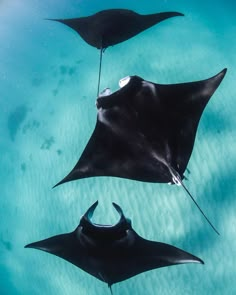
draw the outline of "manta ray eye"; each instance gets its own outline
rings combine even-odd
[[[121,79],[120,79],[119,83],[119,87],[121,88],[128,84],[130,80],[130,76],[127,76],[125,77]]]

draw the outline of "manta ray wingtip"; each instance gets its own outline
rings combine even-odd
[[[43,20],[50,21],[56,21],[56,19],[47,18],[43,18]]]
[[[34,245],[34,243],[32,243],[25,245],[24,248],[35,248]]]
[[[177,12],[175,12],[175,15],[178,16],[185,16],[185,14]]]
[[[228,69],[226,68],[225,68],[220,72],[222,72],[226,73]]]
[[[48,18],[44,18],[44,20],[53,21],[60,21],[60,19],[54,19]]]
[[[63,179],[62,181],[59,182],[52,187],[52,189],[53,189],[60,185],[64,183]]]
[[[201,258],[197,257],[195,257],[196,259],[192,262],[204,265],[205,264],[203,260]]]
[[[180,12],[174,11],[170,11],[168,12],[162,12],[158,14],[161,15],[166,15],[168,19],[170,17],[180,16],[184,16],[186,15]]]
[[[203,260],[200,259],[199,263],[200,262],[201,265],[202,263],[204,265],[205,264]]]
[[[60,185],[69,181],[71,181],[75,180],[73,173],[74,172],[70,173],[60,181],[53,186],[52,188],[54,188]]]
[[[225,68],[213,77],[214,78],[220,81],[218,82],[220,83],[222,81],[227,72],[227,68]]]
[[[227,70],[229,69],[225,68],[223,70],[219,72],[216,76],[222,76],[222,79],[224,77],[227,72]]]

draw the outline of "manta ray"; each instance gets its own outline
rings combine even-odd
[[[109,9],[101,11],[89,16],[69,19],[47,19],[62,23],[68,26],[77,32],[83,39],[88,44],[100,50],[100,62],[99,69],[98,88],[97,95],[99,94],[99,90],[102,62],[102,53],[107,47],[112,46],[125,41],[160,22],[172,17],[183,16],[183,14],[178,12],[166,12],[143,15],[137,13],[131,10],[123,9]]]
[[[25,248],[33,248],[44,251],[62,258],[88,273],[103,282],[107,283],[111,291],[111,286],[116,283],[126,280],[143,272],[163,267],[187,263],[204,263],[201,259],[187,252],[168,244],[147,240],[138,235],[134,230],[129,219],[125,217],[122,210],[117,204],[113,203],[113,205],[121,217],[116,225],[105,225],[95,224],[90,221],[98,202],[95,202],[82,217],[79,224],[75,230],[69,233],[57,235],[43,240],[26,245]]]
[[[226,74],[226,68],[216,75],[206,80],[176,84],[158,84],[145,80],[138,76],[128,76],[120,81],[121,88],[112,94],[108,88],[97,100],[97,121],[94,131],[77,163],[70,173],[54,186],[70,181],[88,177],[103,176],[110,176],[155,183],[169,183],[181,185],[192,199],[214,230],[218,233],[214,227],[205,215],[183,183],[184,174],[192,152],[199,122],[205,107]]]

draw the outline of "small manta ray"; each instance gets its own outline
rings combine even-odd
[[[113,176],[146,182],[161,183],[169,183],[181,185],[192,199],[214,230],[219,234],[198,205],[183,183],[184,176],[193,148],[198,125],[201,116],[209,100],[225,76],[226,68],[214,77],[201,81],[166,85],[153,83],[136,76],[130,76],[120,80],[120,89],[112,94],[109,89],[105,90],[97,100],[97,106],[98,110],[96,127],[89,141],[78,162],[69,174],[55,186],[73,180],[98,176]]]
[[[125,9],[111,9],[107,10],[104,10],[90,16],[77,18],[67,19],[49,19],[47,20],[57,21],[62,23],[68,26],[73,29],[90,45],[100,50],[100,62],[99,69],[98,88],[97,97],[99,93],[100,78],[101,74],[102,54],[107,47],[112,46],[127,40],[134,36],[151,27],[162,21],[172,17],[179,16],[183,16],[183,13],[173,12],[168,12],[158,13],[146,15],[141,15],[133,11]]]
[[[37,242],[26,245],[25,248],[33,248],[47,252],[62,258],[75,265],[103,282],[107,283],[112,293],[111,285],[130,278],[143,272],[162,267],[187,263],[204,263],[201,259],[176,247],[163,243],[146,240],[137,234],[133,229],[131,225],[131,221],[125,217],[122,210],[117,204],[113,203],[113,205],[121,217],[116,225],[106,225],[94,224],[90,220],[98,203],[98,201],[92,205],[82,217],[78,226],[73,232],[59,235]]]

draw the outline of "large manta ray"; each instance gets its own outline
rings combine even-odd
[[[173,183],[182,185],[199,209],[216,232],[216,230],[207,218],[183,183],[184,173],[191,155],[199,121],[204,109],[212,95],[220,84],[226,73],[226,68],[214,77],[202,81],[168,85],[156,84],[145,80],[137,76],[126,77],[121,82],[122,88],[112,94],[107,91],[97,99],[97,105],[98,111],[96,127],[89,141],[78,162],[69,174],[56,185],[82,178],[98,176],[113,176],[147,182],[166,183]]]
[[[168,266],[186,263],[204,263],[201,259],[176,247],[163,243],[146,240],[138,235],[133,229],[131,225],[131,221],[125,217],[121,209],[117,204],[113,203],[113,205],[121,217],[119,221],[116,225],[101,225],[92,223],[90,219],[98,203],[99,202],[95,202],[82,217],[78,226],[73,232],[59,235],[37,242],[26,245],[25,248],[33,248],[48,252],[64,259],[75,265],[98,279],[108,284],[109,288],[114,284],[130,278],[145,271]]]
[[[98,91],[97,96],[99,92],[102,58],[102,53],[107,47],[112,46],[127,40],[136,35],[162,21],[172,17],[179,16],[183,16],[183,13],[173,12],[168,12],[158,13],[146,15],[141,15],[133,11],[125,9],[111,9],[107,10],[104,10],[90,16],[77,18],[67,19],[47,19],[50,20],[57,21],[62,23],[68,26],[73,29],[90,45],[100,50],[100,63],[99,68]]]

